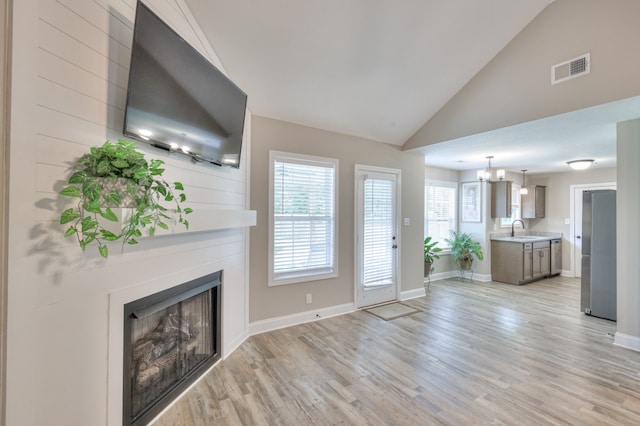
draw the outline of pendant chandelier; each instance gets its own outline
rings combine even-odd
[[[522,185],[520,190],[520,194],[523,195],[524,195],[528,194],[528,190],[525,186],[525,173],[527,170],[525,169],[520,171],[522,171]]]
[[[490,183],[495,182],[497,178],[497,180],[502,181],[505,177],[506,173],[504,169],[499,169],[495,170],[495,178],[494,175],[494,170],[490,161],[495,157],[491,156],[487,156],[488,163],[488,167],[484,169],[477,171],[477,176],[478,180],[483,181]]]

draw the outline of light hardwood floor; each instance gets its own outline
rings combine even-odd
[[[454,279],[433,282],[427,296],[403,302],[422,311],[387,322],[363,311],[253,336],[214,369],[156,422],[155,426],[176,425],[584,425],[640,425],[640,353],[614,346],[615,323],[579,313],[579,280],[554,278],[521,286]]]

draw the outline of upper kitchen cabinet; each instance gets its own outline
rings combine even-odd
[[[511,217],[512,213],[512,181],[499,181],[491,183],[491,218],[504,218]]]
[[[531,186],[527,186],[528,194],[524,194],[521,196],[522,212],[522,217],[527,219],[536,218],[544,218],[545,214],[546,204],[545,206],[546,187],[541,185],[533,185]]]

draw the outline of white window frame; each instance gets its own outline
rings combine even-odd
[[[334,278],[338,276],[338,214],[339,210],[338,201],[338,193],[339,159],[276,151],[269,151],[269,229],[268,272],[268,286],[275,286]],[[333,246],[332,251],[333,255],[332,264],[324,268],[314,268],[277,274],[274,269],[275,216],[274,211],[274,167],[276,161],[331,168],[334,172],[333,189]]]
[[[425,193],[424,206],[424,238],[428,237],[427,212],[426,205],[427,201],[426,196],[426,188],[429,186],[447,188],[454,190],[454,204],[453,202],[454,211],[452,220],[454,225],[449,230],[458,230],[459,202],[458,204],[459,183],[455,181],[445,181],[441,180],[425,179],[425,185],[424,189]],[[450,253],[450,248],[444,240],[436,240],[439,242],[438,247],[443,249],[442,254],[446,254]]]
[[[514,182],[511,189],[512,193],[512,216],[508,218],[500,218],[500,228],[511,228],[513,221],[522,219],[521,193],[520,193],[521,185]]]

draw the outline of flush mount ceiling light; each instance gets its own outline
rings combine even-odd
[[[578,160],[568,161],[567,163],[572,169],[577,170],[583,170],[588,168],[593,164],[595,160],[591,159],[580,159],[582,160]]]
[[[494,157],[492,156],[487,156],[488,163],[488,167],[485,169],[477,171],[477,176],[478,180],[483,181],[487,181],[489,184],[495,181],[493,174],[494,169],[492,168],[491,161]],[[504,169],[497,169],[496,172],[496,178],[501,181],[505,178],[506,173]]]
[[[520,194],[523,195],[524,195],[528,194],[528,190],[525,186],[525,173],[527,170],[525,169],[520,171],[522,171],[522,185],[520,190]]]

